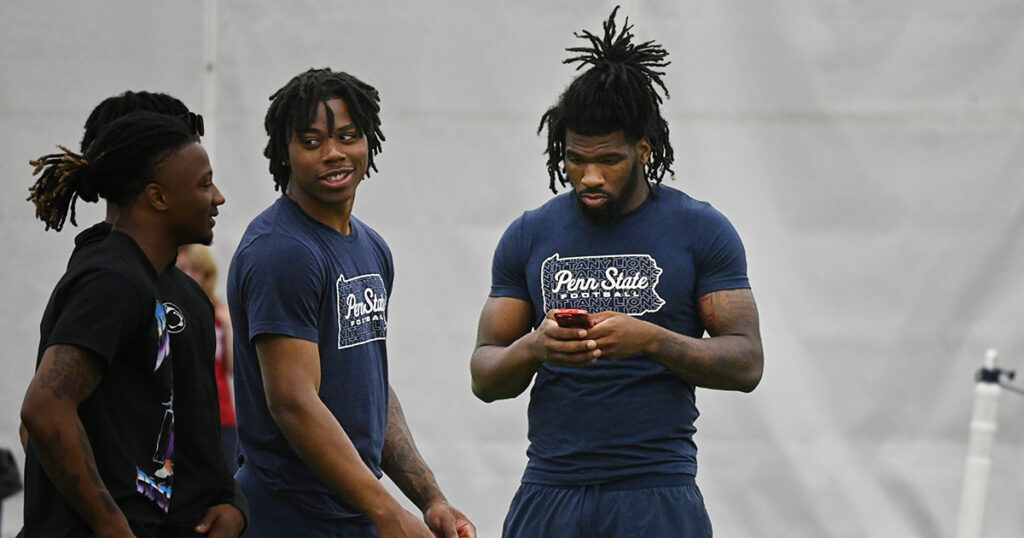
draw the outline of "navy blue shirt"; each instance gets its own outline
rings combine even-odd
[[[254,339],[263,334],[282,335],[318,343],[321,372],[320,397],[350,437],[365,464],[376,476],[381,477],[380,461],[386,430],[388,399],[386,336],[388,300],[393,282],[393,260],[388,246],[376,232],[354,217],[350,218],[351,232],[346,236],[308,216],[294,201],[284,195],[250,223],[231,261],[227,284],[228,301],[234,328],[234,378],[240,450],[246,463],[268,487],[284,494],[299,510],[314,518],[346,518],[360,515],[301,461],[268,410]]]
[[[749,287],[744,250],[738,234],[728,220],[710,205],[667,186],[656,186],[656,196],[649,196],[639,208],[609,223],[600,224],[587,219],[574,193],[565,193],[516,219],[506,230],[497,247],[493,261],[491,297],[512,297],[531,303],[537,327],[549,309],[578,308],[592,312],[613,311],[629,314],[685,336],[700,337],[705,333],[698,309],[699,297],[716,291]],[[653,360],[639,355],[616,361],[599,361],[592,367],[577,369],[542,365],[535,378],[529,403],[529,462],[522,481],[553,485],[597,484],[648,474],[696,474],[695,421],[698,417],[693,386]]]

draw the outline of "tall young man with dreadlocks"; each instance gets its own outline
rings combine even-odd
[[[308,537],[426,537],[434,535],[450,538],[476,536],[472,523],[447,502],[414,445],[397,398],[387,381],[387,310],[394,274],[391,252],[382,237],[352,214],[357,186],[372,169],[382,141],[377,90],[348,74],[324,69],[312,69],[297,76],[274,95],[264,123],[269,137],[265,152],[276,185],[284,194],[249,225],[233,258],[228,277],[228,300],[235,331],[235,376],[237,421],[243,461],[237,475],[254,510],[247,537],[275,537],[301,534]],[[423,511],[423,521],[403,509],[378,481],[383,471]]]
[[[73,223],[76,198],[94,202],[101,198],[116,206],[117,220],[103,239],[73,255],[44,312],[36,373],[26,393],[21,415],[27,434],[24,536],[119,536],[154,537],[165,520],[173,498],[174,418],[173,362],[167,312],[158,287],[159,276],[172,266],[179,245],[197,242],[210,243],[217,207],[225,201],[213,183],[207,155],[185,121],[165,115],[136,111],[107,125],[81,156],[70,152],[46,156],[36,163],[43,174],[31,189],[31,198],[47,228],[61,229],[69,212]]]
[[[666,122],[661,116],[659,88],[668,95],[658,70],[668,64],[665,50],[652,42],[634,44],[628,18],[620,32],[615,23],[616,10],[604,24],[604,36],[582,32],[590,47],[568,49],[577,55],[568,60],[587,68],[542,117],[541,129],[547,127],[550,186],[571,184],[572,190],[519,217],[505,232],[495,252],[490,295],[481,314],[477,343],[471,362],[474,393],[484,401],[517,397],[533,382],[529,410],[529,462],[504,524],[505,537],[711,536],[711,527],[696,481],[695,386],[750,392],[760,381],[763,361],[756,308],[748,285],[744,249],[732,225],[715,208],[659,183],[674,160]],[[593,325],[586,329],[559,327],[551,313],[558,307],[590,310]]]

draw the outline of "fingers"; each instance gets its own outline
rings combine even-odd
[[[476,538],[477,535],[475,526],[467,519],[463,515],[460,521],[459,521],[456,538]]]
[[[206,534],[210,529],[216,519],[217,515],[215,511],[211,510],[207,510],[204,516],[198,524],[194,528],[195,532],[199,534]]]
[[[591,339],[587,339],[588,330],[576,328],[566,328],[560,327],[550,318],[543,321],[538,330],[540,349],[538,354],[542,360],[555,366],[568,367],[584,367],[593,364],[600,355],[600,351],[597,347],[597,342]]]

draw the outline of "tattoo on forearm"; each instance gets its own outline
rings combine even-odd
[[[420,505],[434,498],[443,497],[431,471],[427,466],[416,448],[397,397],[391,391],[389,398],[388,422],[384,449],[382,455],[382,466],[387,474],[414,503]]]
[[[84,427],[78,423],[76,435],[77,441],[81,449],[87,476],[85,477],[69,468],[69,459],[75,456],[65,450],[65,442],[75,443],[74,439],[64,440],[60,430],[55,430],[51,433],[42,435],[39,440],[33,442],[33,449],[54,485],[73,509],[84,516],[90,513],[85,493],[87,489],[94,489],[99,496],[103,509],[112,514],[118,512],[119,508],[100,478]]]
[[[85,430],[83,424],[78,424],[79,443],[85,456],[85,460],[86,467],[92,487],[96,489],[106,510],[111,514],[120,510],[116,503],[105,486],[99,473],[95,462],[95,458]]]

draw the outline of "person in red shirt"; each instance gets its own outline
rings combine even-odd
[[[216,339],[215,371],[217,387],[221,428],[221,442],[226,464],[233,474],[237,469],[236,450],[237,442],[237,431],[233,395],[231,391],[232,363],[232,332],[229,311],[226,303],[220,300],[215,294],[218,272],[216,263],[209,248],[201,244],[191,244],[180,248],[176,265],[201,286],[214,306]]]

